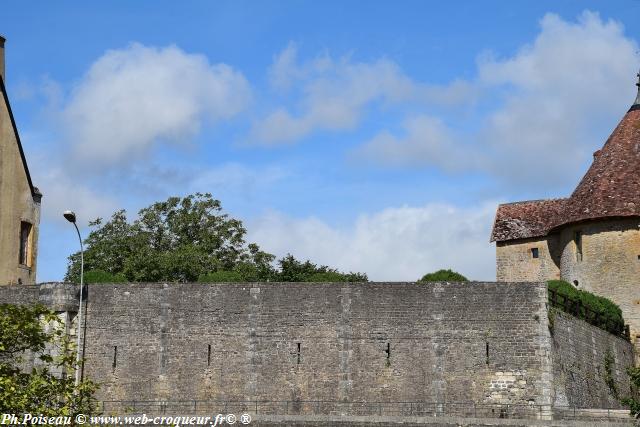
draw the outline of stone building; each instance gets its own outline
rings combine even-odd
[[[34,284],[36,279],[36,263],[41,194],[32,182],[25,156],[10,105],[5,85],[4,48],[5,39],[0,36],[0,90],[2,94],[0,101],[0,285],[15,284]]]
[[[502,282],[527,281],[566,280],[578,288],[609,298],[619,305],[636,341],[640,338],[640,79],[636,100],[601,149],[594,153],[593,163],[570,197],[557,199],[527,201],[503,204],[498,207],[491,237],[496,243],[496,262],[497,280]]]

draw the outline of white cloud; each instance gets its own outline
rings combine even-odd
[[[309,64],[305,71],[297,64],[297,48],[295,44],[291,42],[284,50],[274,57],[273,63],[268,72],[270,82],[272,87],[282,92],[289,90],[296,81],[304,77],[304,75],[309,73],[312,69],[316,68],[316,64]]]
[[[253,125],[251,139],[266,144],[292,143],[317,131],[337,131],[353,129],[358,125],[367,106],[376,103],[387,105],[394,105],[412,101],[454,104],[470,96],[473,88],[465,82],[457,81],[448,86],[430,86],[415,82],[405,74],[395,62],[384,58],[369,63],[352,61],[348,56],[335,60],[325,53],[312,60],[301,64],[297,60],[297,50],[294,44],[290,45],[276,57],[269,73],[271,84],[278,90],[285,91],[297,86],[302,94],[298,113],[293,113],[281,106]]]
[[[534,179],[552,183],[575,175],[582,162],[588,159],[592,151],[601,146],[614,125],[631,103],[635,95],[634,79],[638,64],[636,43],[624,35],[622,25],[613,21],[603,22],[596,13],[584,12],[576,23],[566,22],[556,15],[548,14],[541,20],[541,31],[532,45],[523,47],[514,57],[503,60],[485,59],[479,63],[479,78],[486,85],[511,85],[514,89],[507,98],[504,107],[488,117],[483,140],[493,150],[495,162],[491,167],[493,173],[505,175],[520,182]]]
[[[355,150],[355,155],[382,164],[397,166],[410,165],[419,166],[427,164],[437,166],[449,172],[456,172],[475,167],[480,164],[481,160],[474,151],[474,147],[466,147],[439,118],[421,115],[406,120],[403,125],[404,135],[399,137],[386,131],[379,133],[366,144]]]
[[[233,194],[237,198],[240,194],[244,197],[248,197],[259,191],[269,187],[287,176],[286,172],[282,169],[274,166],[266,167],[250,168],[241,164],[232,162],[220,165],[200,172],[189,184],[190,191],[209,192],[215,194]]]
[[[497,202],[467,208],[459,208],[444,204],[431,204],[421,207],[410,207],[388,208],[370,215],[361,215],[349,229],[342,229],[331,226],[316,218],[294,219],[279,213],[271,213],[249,225],[249,241],[254,241],[267,251],[283,257],[288,251],[298,258],[311,260],[316,263],[329,265],[340,270],[366,272],[370,280],[381,281],[414,281],[427,272],[443,268],[452,268],[474,279],[495,280],[495,251],[488,238]]]
[[[575,23],[565,21],[551,13],[541,19],[541,30],[532,44],[523,47],[512,57],[498,59],[485,55],[479,61],[476,81],[467,84],[482,89],[483,96],[506,94],[496,109],[478,111],[480,126],[452,138],[452,132],[434,118],[424,117],[404,125],[405,136],[382,131],[357,152],[383,164],[435,166],[447,171],[453,171],[456,165],[472,170],[485,172],[519,186],[555,185],[575,181],[583,163],[589,159],[591,152],[602,145],[606,137],[635,96],[634,78],[638,63],[636,55],[637,44],[625,36],[621,25],[613,21],[603,22],[596,13],[584,12]],[[456,126],[464,124],[460,116],[456,117]]]
[[[94,191],[82,181],[71,178],[60,168],[51,167],[45,170],[40,168],[34,175],[34,181],[43,194],[41,215],[44,220],[51,220],[55,222],[65,222],[62,213],[66,210],[72,210],[77,214],[78,225],[84,227],[91,221],[99,217],[108,217],[114,212],[121,207],[115,199],[106,195],[101,191]]]
[[[124,49],[108,51],[94,63],[72,92],[70,100],[61,113],[63,127],[71,141],[74,155],[94,167],[125,162],[147,151],[151,146],[159,141],[179,142],[196,133],[203,123],[227,119],[237,114],[247,106],[251,95],[249,86],[243,75],[224,64],[211,65],[204,56],[186,53],[177,47],[153,48],[135,43]]]

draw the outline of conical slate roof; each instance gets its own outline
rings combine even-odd
[[[626,216],[640,216],[640,105],[635,105],[628,111],[605,144],[603,148],[595,153],[593,163],[571,196],[566,206],[564,223],[607,217]]]
[[[571,196],[566,199],[521,202],[501,205],[498,208],[490,241],[505,241],[519,239],[540,237],[567,224],[583,221],[611,217],[640,216],[640,74],[639,72],[638,94],[634,103],[613,132],[602,149],[594,153],[594,160],[591,166]]]

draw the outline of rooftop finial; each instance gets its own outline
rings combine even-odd
[[[634,106],[639,106],[640,104],[640,72],[637,73],[638,79],[638,83],[637,81],[636,85],[638,88],[638,93],[633,105]]]

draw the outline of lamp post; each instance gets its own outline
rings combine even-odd
[[[80,344],[80,334],[82,322],[82,313],[83,291],[83,271],[84,267],[83,252],[83,245],[80,233],[76,221],[76,216],[74,212],[68,210],[63,213],[63,217],[73,224],[77,232],[80,244],[81,254],[80,286],[79,309],[77,327],[76,329],[77,333],[77,342],[76,363],[75,384],[76,388],[80,382],[80,363],[81,359],[80,352],[81,349]]]

